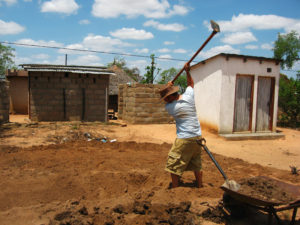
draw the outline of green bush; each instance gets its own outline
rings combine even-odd
[[[299,76],[297,79],[291,78],[289,78],[285,75],[281,74],[279,84],[279,89],[278,108],[279,106],[278,115],[278,124],[279,126],[290,127],[297,128],[295,127],[300,127],[300,81]]]

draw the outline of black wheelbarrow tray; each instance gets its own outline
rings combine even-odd
[[[272,217],[274,216],[279,224],[283,224],[277,214],[277,212],[293,209],[292,220],[291,218],[290,225],[295,224],[295,220],[297,212],[298,207],[300,207],[300,186],[287,183],[269,177],[259,176],[265,179],[268,179],[273,182],[284,191],[293,197],[293,201],[289,202],[281,202],[267,201],[263,199],[260,199],[256,197],[246,195],[237,191],[234,191],[223,186],[221,186],[221,189],[230,196],[237,201],[265,212],[268,213],[268,224],[272,224]]]

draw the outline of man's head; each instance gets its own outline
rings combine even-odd
[[[169,85],[165,87],[159,91],[161,96],[161,100],[165,100],[163,101],[170,103],[178,98],[178,94],[179,88],[178,86],[169,86]]]

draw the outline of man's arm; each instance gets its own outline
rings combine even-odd
[[[185,71],[186,71],[187,79],[187,86],[192,86],[190,87],[194,88],[194,83],[192,78],[190,74],[190,66],[187,62],[184,67]]]

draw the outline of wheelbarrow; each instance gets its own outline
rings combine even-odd
[[[277,212],[280,212],[293,209],[293,212],[290,224],[291,225],[295,224],[295,220],[297,212],[297,210],[300,206],[300,186],[288,183],[264,176],[259,176],[258,178],[268,179],[273,182],[284,191],[294,198],[291,202],[269,201],[262,198],[250,196],[228,188],[225,186],[221,186],[221,189],[228,195],[235,200],[240,203],[257,209],[262,211],[268,213],[268,225],[274,224],[272,223],[273,215],[276,219],[278,224],[283,224],[281,220],[277,214]],[[223,200],[224,202],[224,197]]]

